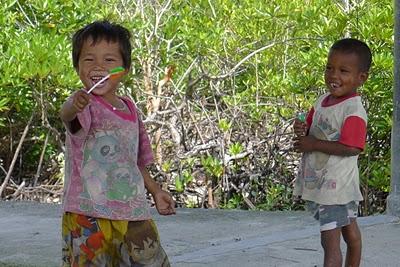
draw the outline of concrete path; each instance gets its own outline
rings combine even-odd
[[[282,267],[301,266],[322,266],[323,252],[320,246],[318,224],[305,212],[269,212],[225,210],[179,209],[177,215],[164,217],[155,214],[154,218],[158,226],[162,243],[169,256],[172,266],[181,267],[213,266],[220,267],[227,266],[231,267],[274,266]],[[60,265],[60,206],[34,203],[8,202],[0,202],[0,266],[39,266],[48,267]],[[400,267],[400,220],[396,217],[380,215],[359,218],[359,223],[362,229],[363,241],[362,267]]]

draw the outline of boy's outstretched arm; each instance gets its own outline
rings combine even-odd
[[[162,215],[168,215],[175,214],[175,201],[174,201],[169,193],[161,189],[159,185],[152,179],[146,167],[140,167],[140,170],[142,175],[144,179],[144,183],[146,188],[152,195],[154,199],[158,213]]]
[[[82,128],[77,117],[76,117],[78,113],[83,111],[84,108],[88,105],[90,101],[90,97],[87,93],[82,90],[81,90],[74,93],[72,101],[68,101],[63,104],[60,111],[60,117],[72,133],[74,133],[78,131]]]
[[[343,156],[356,156],[363,151],[359,148],[349,146],[342,144],[337,141],[332,141],[320,140],[310,135],[306,136],[303,136],[295,138],[294,149],[299,152],[309,152],[316,151],[325,153],[330,155]]]

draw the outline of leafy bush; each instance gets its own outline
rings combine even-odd
[[[373,50],[374,60],[369,80],[361,90],[369,116],[368,133],[368,146],[360,158],[362,188],[366,201],[363,205],[363,214],[383,210],[384,202],[380,201],[388,191],[390,176],[390,140],[392,105],[392,87],[393,9],[391,0],[349,1],[350,6],[344,7],[341,1],[276,0],[265,3],[261,1],[196,1],[188,0],[166,1],[17,1],[7,0],[0,8],[0,50],[3,59],[0,63],[0,165],[3,169],[0,176],[2,182],[16,152],[18,165],[13,169],[10,186],[15,188],[24,181],[31,186],[35,181],[62,186],[63,128],[58,117],[58,109],[67,96],[80,85],[70,60],[70,39],[73,32],[85,24],[97,19],[108,18],[127,26],[133,33],[133,64],[130,78],[125,80],[121,90],[135,98],[143,113],[145,124],[151,135],[157,163],[151,170],[156,179],[171,190],[180,204],[193,207],[218,206],[227,208],[276,209],[296,209],[300,207],[291,201],[291,186],[295,176],[299,155],[291,150],[291,122],[297,111],[308,110],[318,95],[324,92],[323,71],[329,46],[336,40],[345,36],[351,36],[365,40]],[[31,115],[33,119],[21,151],[15,151]],[[6,191],[8,196],[15,191]]]

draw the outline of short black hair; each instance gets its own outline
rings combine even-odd
[[[368,72],[371,66],[372,60],[372,54],[370,49],[366,43],[357,39],[351,38],[345,38],[335,42],[330,49],[330,50],[329,54],[335,51],[346,53],[352,53],[356,54],[359,59],[360,63],[360,67],[361,71]]]
[[[87,25],[74,33],[72,40],[72,53],[73,65],[75,69],[79,69],[78,68],[79,59],[83,44],[87,39],[91,37],[94,44],[103,40],[105,40],[108,42],[118,42],[123,61],[124,67],[125,69],[129,69],[131,65],[131,53],[132,49],[130,40],[131,36],[130,32],[127,29],[120,25],[112,23],[106,20],[96,21]]]

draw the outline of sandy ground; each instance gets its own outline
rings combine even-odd
[[[322,266],[323,252],[320,246],[318,224],[307,212],[270,212],[225,210],[179,209],[177,215],[164,217],[154,214],[154,218],[158,226],[162,243],[169,256],[172,266],[182,267],[213,266],[219,267],[228,266],[232,267],[273,266]],[[61,243],[60,239],[60,225],[61,215],[60,206],[34,203],[18,202],[0,202],[0,266],[41,266],[45,267],[60,266]],[[363,249],[362,266],[369,267],[400,267],[400,218],[382,215],[359,218],[359,223],[362,229],[363,237]],[[346,250],[343,244],[342,251]]]

